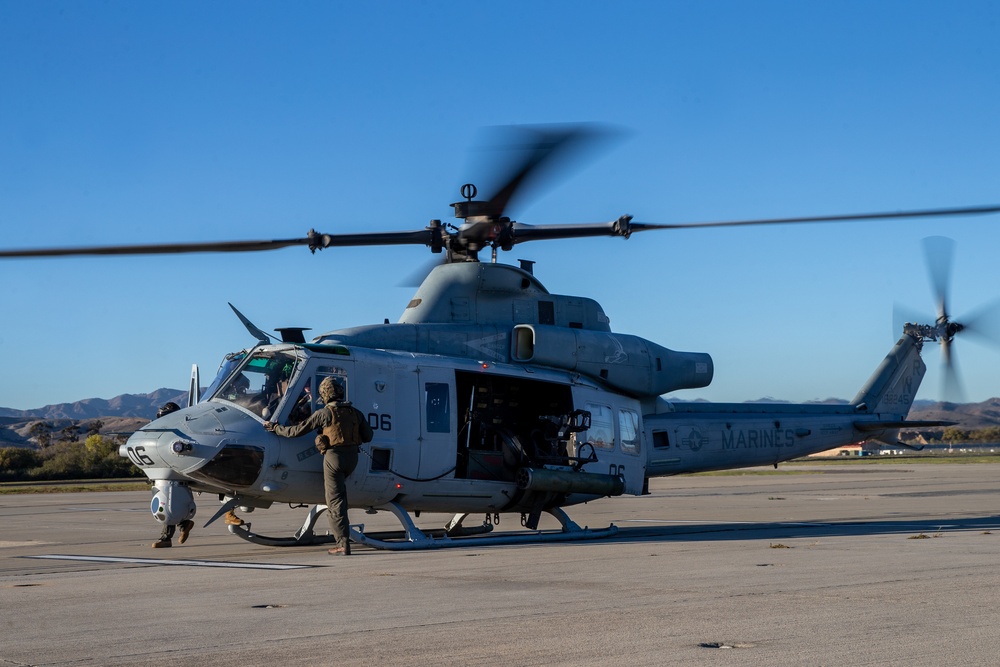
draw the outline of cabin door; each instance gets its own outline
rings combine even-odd
[[[430,367],[418,367],[416,374],[420,407],[419,463],[417,477],[423,480],[427,480],[440,477],[453,477],[456,463],[456,432],[457,418],[456,411],[455,375],[453,370]]]

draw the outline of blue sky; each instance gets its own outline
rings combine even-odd
[[[559,122],[605,122],[626,131],[615,145],[509,213],[523,223],[605,222],[628,212],[638,221],[665,223],[1000,204],[1000,3],[909,2],[611,2],[0,3],[0,245],[10,247],[294,238],[313,228],[330,233],[421,228],[432,218],[447,219],[463,182],[489,185],[471,152],[484,126]],[[651,233],[631,237],[525,244],[503,258],[536,260],[535,273],[551,292],[589,296],[602,303],[617,331],[641,335],[673,349],[710,352],[717,368],[712,386],[677,396],[735,402],[768,396],[796,401],[853,396],[899,335],[891,326],[894,302],[930,315],[934,309],[920,241],[943,234],[957,241],[951,308],[956,317],[1000,296],[1000,216]],[[215,255],[0,261],[0,347],[9,358],[0,385],[0,407],[20,408],[183,386],[193,362],[210,378],[224,354],[253,342],[226,304],[230,300],[263,329],[295,325],[322,331],[398,318],[415,289],[398,285],[431,255],[420,247]],[[955,349],[968,401],[1000,395],[1000,351],[960,339]],[[940,397],[939,350],[926,347],[928,373],[919,398]]]

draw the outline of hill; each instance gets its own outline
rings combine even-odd
[[[51,420],[56,419],[74,419],[78,420],[111,417],[137,417],[152,419],[160,406],[171,401],[183,406],[187,404],[187,391],[162,388],[148,394],[124,394],[111,399],[90,398],[73,403],[54,404],[31,410],[18,410],[0,407],[0,418],[37,419]]]
[[[76,427],[78,432],[86,433],[96,419],[101,421],[99,432],[106,435],[117,434],[130,434],[153,418],[160,406],[171,401],[183,406],[187,401],[187,391],[162,388],[148,394],[124,394],[111,399],[87,399],[72,403],[50,405],[30,410],[18,410],[0,407],[0,447],[11,446],[27,447],[34,446],[30,433],[32,426],[41,421],[45,423],[51,433],[56,434],[65,429]]]
[[[945,420],[958,422],[958,426],[964,429],[979,429],[995,426],[1000,426],[1000,398],[992,398],[980,403],[968,403],[964,404],[924,401],[916,401],[907,418],[914,420]]]

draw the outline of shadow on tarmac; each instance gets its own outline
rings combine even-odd
[[[619,532],[601,542],[631,543],[638,542],[759,540],[829,537],[841,537],[904,534],[916,535],[971,531],[979,532],[992,531],[1000,532],[1000,516],[981,517],[862,521],[854,522],[727,523],[723,522],[710,524],[698,523],[662,526],[639,526],[619,525]]]

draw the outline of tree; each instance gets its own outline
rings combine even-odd
[[[973,434],[975,441],[979,443],[990,444],[1000,443],[1000,427],[992,426],[976,430]]]
[[[33,423],[29,430],[29,438],[34,439],[40,447],[45,448],[51,444],[51,427],[47,422],[41,421]]]
[[[63,428],[60,432],[60,441],[71,442],[77,442],[79,438],[78,424],[74,421],[69,425]]]
[[[88,475],[95,477],[122,477],[137,476],[140,472],[129,459],[121,457],[118,453],[118,443],[113,439],[107,438],[99,434],[88,436],[84,443],[85,453],[83,463]]]
[[[969,432],[953,426],[945,429],[942,435],[942,441],[950,445],[958,444],[967,442],[969,438]]]

